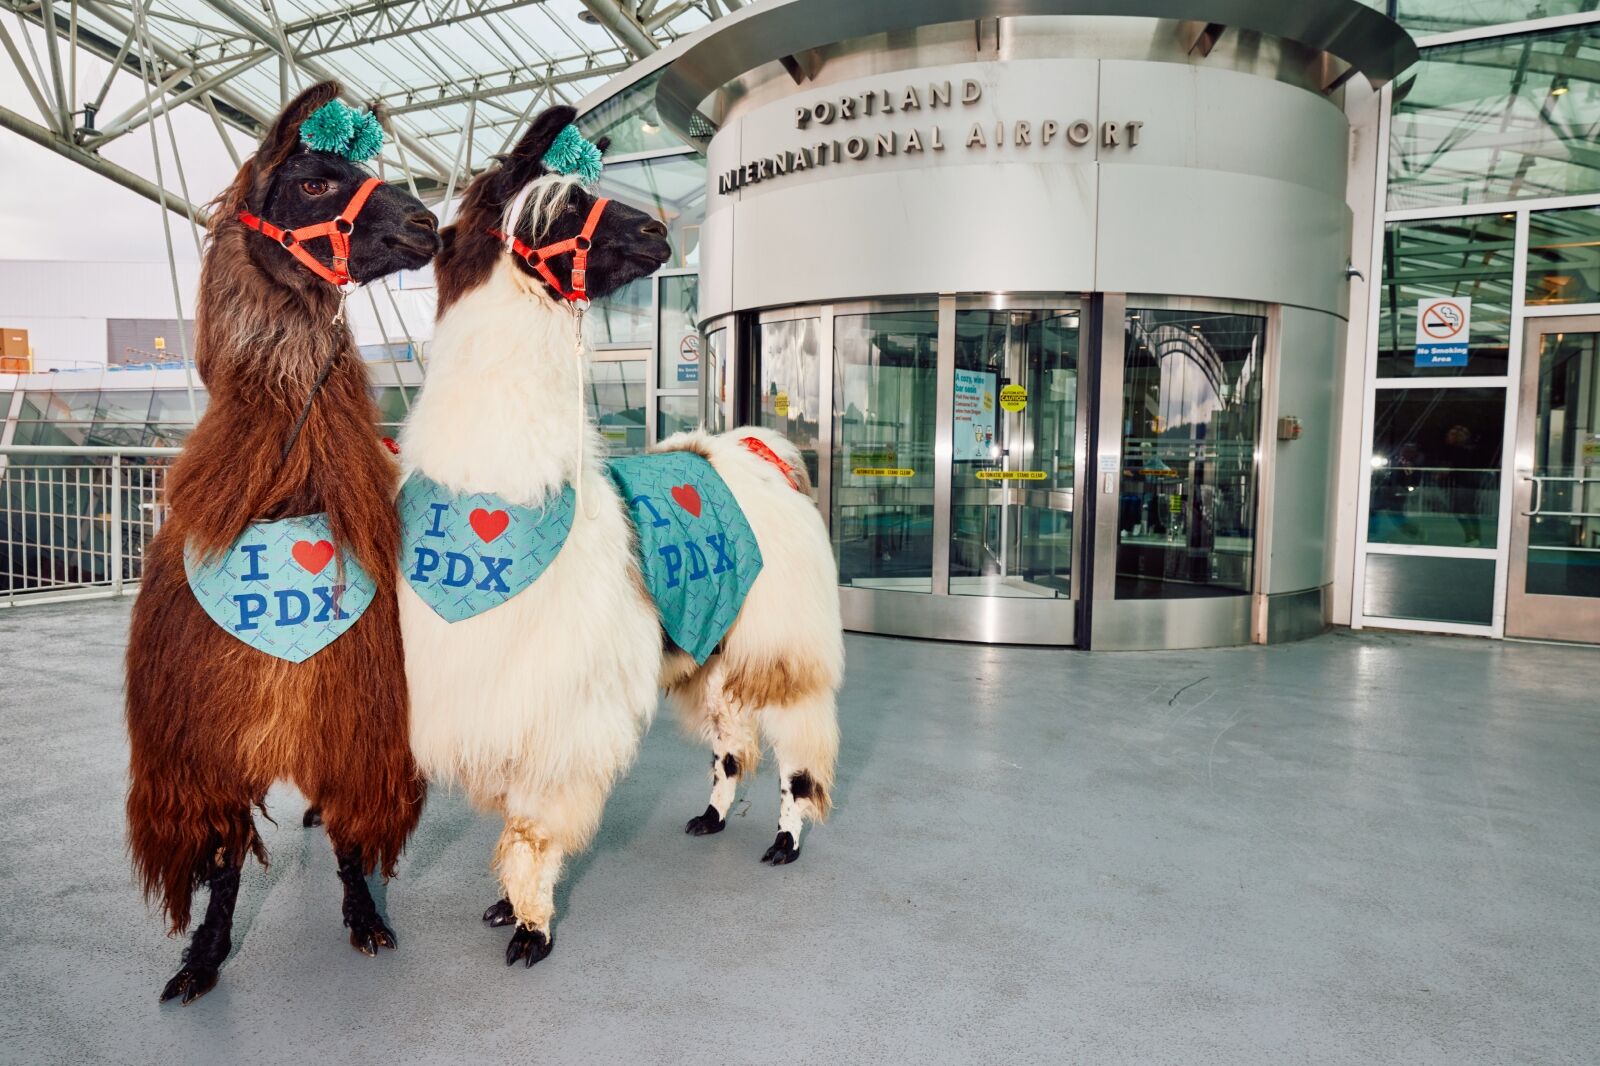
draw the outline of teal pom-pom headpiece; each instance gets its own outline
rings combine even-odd
[[[331,100],[315,111],[300,125],[301,142],[310,149],[339,155],[355,163],[364,162],[376,156],[382,147],[384,135],[376,116],[371,111],[357,111],[338,100]]]
[[[599,179],[603,165],[599,148],[582,136],[576,126],[568,125],[561,130],[542,159],[543,165],[552,172],[577,176],[585,185],[592,185]]]

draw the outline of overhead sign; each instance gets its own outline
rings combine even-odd
[[[1471,297],[1453,297],[1449,298],[1423,298],[1418,300],[1414,366],[1418,368],[1449,367],[1464,367],[1468,365],[1471,306]]]

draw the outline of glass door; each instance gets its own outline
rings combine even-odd
[[[1600,643],[1600,318],[1531,318],[1524,348],[1516,458],[1517,462],[1507,596],[1506,634],[1510,636]]]
[[[1079,312],[1075,309],[958,309],[955,315],[949,595],[1062,599],[1072,597],[1073,515],[1078,394]]]

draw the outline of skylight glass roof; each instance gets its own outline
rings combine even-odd
[[[502,149],[530,115],[553,102],[575,103],[634,62],[739,5],[739,0],[315,0],[150,0],[143,11],[156,69],[145,79],[186,103],[214,105],[223,121],[255,134],[289,93],[327,76],[338,77],[351,100],[382,101],[401,143],[387,145],[385,167],[409,167],[421,187],[437,189],[461,163],[468,172]],[[81,0],[77,7],[77,45],[121,66],[120,78],[139,79],[146,51],[139,38],[141,0]],[[77,116],[79,142],[90,148],[125,115]],[[53,5],[58,47],[69,51],[73,32],[66,3]],[[52,7],[39,4],[26,15],[32,22],[47,27]]]

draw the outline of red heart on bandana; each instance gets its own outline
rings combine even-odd
[[[685,484],[671,488],[670,493],[677,505],[697,518],[701,515],[702,503],[700,495],[694,486],[689,484]]]
[[[469,517],[470,524],[482,541],[488,542],[493,540],[503,533],[509,524],[509,513],[504,510],[489,511],[480,508],[472,511]]]
[[[320,572],[334,556],[334,547],[328,540],[321,540],[314,542],[303,540],[296,542],[292,548],[292,555],[296,562],[309,572],[314,574]]]

